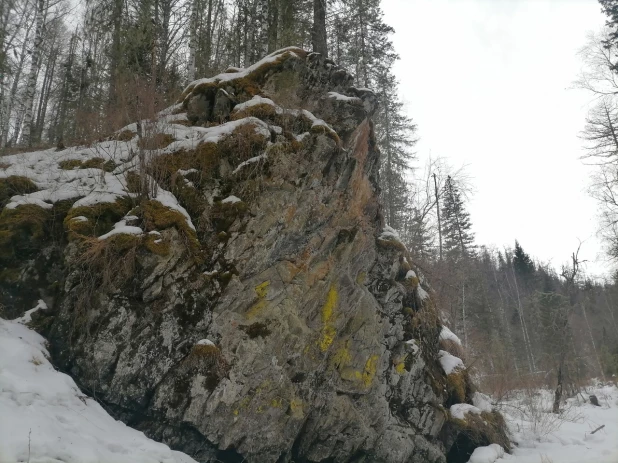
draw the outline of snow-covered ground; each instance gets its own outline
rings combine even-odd
[[[0,319],[0,463],[192,463],[197,462],[184,454],[170,450],[166,445],[150,440],[143,434],[114,419],[95,401],[83,395],[70,377],[55,370],[47,359],[48,354],[42,337],[22,324],[29,318],[29,314],[20,320],[10,321]],[[44,304],[39,304],[38,308],[44,309]]]
[[[514,443],[512,455],[502,454],[499,446],[486,447],[477,449],[470,459],[471,463],[618,463],[618,388],[614,385],[597,383],[575,398],[567,399],[562,415],[555,415],[550,412],[552,403],[552,391],[542,390],[531,393],[519,393],[498,406],[507,421]],[[596,395],[601,406],[597,407],[588,402],[591,394]],[[603,424],[604,428],[592,433]]]
[[[114,419],[95,401],[83,395],[70,377],[55,370],[49,361],[44,338],[24,325],[34,310],[46,310],[45,304],[41,302],[21,319],[10,321],[0,319],[0,463],[196,463],[192,458],[149,439],[139,432]],[[614,385],[597,384],[579,396],[568,400],[562,415],[551,414],[552,391],[543,390],[516,394],[498,406],[508,423],[515,444],[512,455],[506,454],[496,445],[476,449],[469,463],[618,463],[618,388]],[[470,409],[485,409],[491,405],[481,394]],[[587,397],[592,394],[596,395],[601,406],[593,406]],[[603,424],[604,428],[592,433]]]

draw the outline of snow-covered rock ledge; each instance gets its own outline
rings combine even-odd
[[[114,419],[94,400],[82,394],[73,380],[68,376],[55,370],[49,361],[44,338],[21,323],[26,319],[8,321],[0,318],[0,462],[5,463],[29,462],[34,463],[62,462],[67,463],[197,463],[193,459],[182,453],[170,450],[166,445],[150,440],[141,432],[137,431]]]

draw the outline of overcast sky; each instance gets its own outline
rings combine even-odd
[[[609,267],[604,261],[600,242],[595,238],[596,204],[586,193],[590,171],[579,159],[583,152],[580,134],[591,98],[584,91],[571,89],[582,64],[577,52],[585,44],[588,32],[601,30],[605,20],[597,0],[383,0],[385,20],[397,30],[392,39],[401,58],[395,68],[407,111],[418,125],[420,140],[416,149],[421,160],[429,154],[447,157],[453,165],[467,164],[476,190],[469,207],[477,242],[481,244],[512,247],[516,238],[530,255],[559,267],[578,246],[578,238],[585,242],[579,256],[589,260],[587,271],[592,274],[607,272]]]

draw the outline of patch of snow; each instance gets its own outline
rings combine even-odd
[[[257,156],[249,159],[243,162],[237,166],[233,173],[234,174],[238,173],[242,168],[248,165],[258,162],[262,160],[266,160],[267,158],[266,154],[262,154],[262,155]]]
[[[99,240],[105,240],[115,235],[121,234],[138,235],[142,235],[143,231],[140,227],[132,226],[127,226],[125,221],[123,220],[114,225],[113,229],[107,233],[98,237]]]
[[[172,153],[181,149],[190,150],[195,149],[200,143],[217,143],[222,139],[229,135],[239,127],[248,124],[254,125],[254,129],[257,134],[261,135],[267,139],[270,139],[270,132],[268,124],[258,118],[252,117],[247,117],[238,120],[207,128],[194,126],[190,127],[186,127],[178,125],[173,126],[176,140],[163,149],[158,151],[153,155],[157,156],[160,154]]]
[[[153,230],[153,231],[148,232],[149,235],[162,236],[160,232],[158,231]]]
[[[457,370],[461,370],[465,369],[465,365],[461,359],[452,355],[446,351],[440,350],[438,354],[441,365],[447,375],[452,373]]]
[[[453,417],[461,420],[465,420],[465,414],[468,413],[480,414],[482,410],[472,405],[464,403],[458,403],[460,404],[455,404],[450,407],[450,412]]]
[[[238,202],[242,202],[243,201],[239,198],[233,195],[231,195],[221,201],[221,203],[229,203],[233,204]]]
[[[278,115],[283,113],[282,108],[277,105],[274,101],[268,98],[263,97],[256,95],[251,99],[239,104],[234,107],[233,112],[238,112],[246,109],[253,106],[265,104],[273,107]]]
[[[215,346],[215,344],[211,341],[208,339],[202,339],[195,344],[198,345],[202,345]]]
[[[27,323],[31,321],[31,314],[39,310],[45,310],[49,309],[45,302],[41,299],[39,299],[37,305],[33,308],[25,312],[23,316],[13,321],[15,321],[21,323]]]
[[[422,301],[426,300],[429,296],[429,294],[424,290],[420,284],[419,284],[417,288],[417,292],[419,297],[421,300]]]
[[[341,101],[354,102],[359,102],[363,101],[360,98],[347,96],[336,92],[330,91],[332,92],[328,92],[328,97],[334,99]]]
[[[76,384],[69,376],[55,370],[48,360],[49,354],[45,347],[45,339],[21,323],[0,319],[0,421],[0,462],[39,462],[90,463],[197,463],[193,459],[184,454],[170,450],[166,445],[150,440],[142,433],[112,418],[97,402],[82,394]]]
[[[495,463],[499,459],[505,456],[505,451],[500,445],[496,444],[490,444],[489,446],[481,447],[477,447],[472,454],[469,460],[469,463]]]
[[[439,338],[441,340],[450,340],[456,343],[461,346],[462,344],[459,338],[447,327],[443,325],[442,328]]]
[[[391,227],[387,225],[385,225],[383,230],[379,238],[383,240],[397,241],[403,244],[399,235],[397,231]]]
[[[196,169],[195,168],[191,168],[186,170],[180,169],[177,171],[179,174],[185,176],[192,173],[196,173],[200,172]]]
[[[164,109],[157,114],[159,116],[165,116],[172,115],[172,113],[181,109],[182,109],[182,103],[177,103]]]
[[[406,275],[405,278],[405,279],[416,278],[416,274],[413,270],[409,270]]]
[[[513,440],[518,444],[514,446],[512,457],[506,454],[496,463],[538,463],[542,461],[551,461],[555,463],[618,463],[618,404],[614,403],[618,395],[618,386],[611,384],[598,383],[588,387],[585,399],[578,396],[568,399],[559,416],[551,413],[554,391],[545,389],[535,390],[533,397],[539,400],[532,406],[539,411],[532,414],[523,413],[530,405],[530,393],[516,391],[504,402],[496,404],[505,419]],[[586,397],[590,394],[597,395],[602,407],[593,406]],[[594,434],[590,433],[602,425],[606,426]]]
[[[487,412],[491,412],[493,408],[490,397],[484,394],[479,392],[475,392],[472,397],[473,405],[482,411]]]
[[[293,52],[297,49],[293,47],[288,47],[274,52],[247,68],[243,69],[238,68],[234,70],[236,72],[222,73],[210,78],[203,78],[192,82],[187,86],[183,92],[184,93],[190,92],[195,87],[204,84],[217,84],[247,77],[251,73],[265,64],[275,62],[281,56],[287,53],[295,56],[299,56]]]
[[[405,344],[411,349],[413,354],[417,354],[420,349],[418,345],[414,339],[411,339],[405,342]]]
[[[88,220],[89,219],[84,216],[78,216],[71,218],[71,221],[80,222],[87,222]]]
[[[193,230],[195,230],[195,227],[189,215],[185,209],[179,204],[175,196],[170,192],[159,187],[156,195],[153,199],[157,201],[167,208],[174,210],[178,212],[184,216],[186,220],[189,227]]]

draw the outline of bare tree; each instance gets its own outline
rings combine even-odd
[[[43,30],[45,18],[47,10],[47,5],[46,0],[37,0],[36,5],[36,18],[35,35],[31,55],[31,64],[25,96],[24,107],[23,131],[21,138],[21,144],[27,146],[31,144],[31,133],[33,113],[33,106],[37,79],[41,63],[41,56],[43,36]]]

